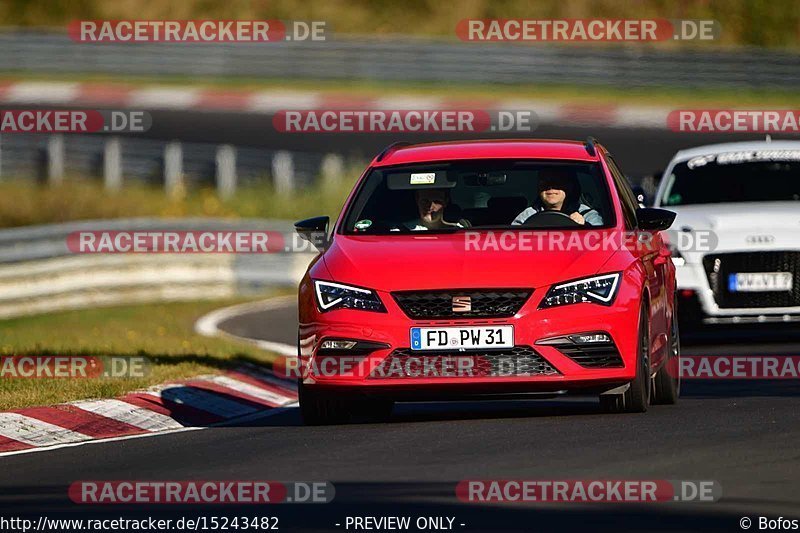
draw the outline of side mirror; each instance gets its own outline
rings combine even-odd
[[[315,246],[320,251],[324,250],[327,245],[327,240],[328,226],[330,220],[328,216],[320,216],[299,221],[294,224],[295,230],[300,237]]]
[[[657,208],[640,208],[636,210],[636,215],[639,229],[647,231],[660,231],[668,229],[673,223],[676,217],[676,213],[671,211]]]

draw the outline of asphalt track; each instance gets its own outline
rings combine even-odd
[[[177,139],[186,142],[212,143],[304,152],[328,153],[335,152],[363,160],[369,160],[391,143],[399,141],[424,142],[478,138],[528,138],[585,140],[588,136],[594,136],[609,149],[626,174],[635,178],[652,174],[663,169],[677,150],[705,144],[746,140],[763,140],[764,136],[759,134],[678,133],[663,129],[606,127],[596,118],[586,124],[575,123],[568,125],[541,124],[533,132],[439,133],[321,133],[317,134],[281,133],[274,128],[271,114],[224,111],[168,110],[149,110],[152,118],[152,126],[147,132],[119,135],[169,141]],[[772,137],[784,139],[800,139],[800,134],[788,134]],[[29,109],[30,106],[6,105],[4,109]],[[58,105],[57,109],[79,108]],[[45,104],[41,109],[56,108]]]
[[[434,133],[378,134],[331,133],[317,134],[280,133],[274,129],[271,115],[247,113],[160,111],[151,111],[153,122],[152,128],[141,136],[158,139],[179,139],[189,142],[208,142],[313,152],[337,152],[361,157],[368,160],[395,141],[426,142],[470,138],[549,138],[582,140],[592,134],[611,151],[624,171],[631,176],[644,176],[663,169],[677,150],[708,143],[763,139],[763,134],[700,134],[676,133],[663,129],[626,129],[605,127],[601,124],[560,126],[544,124],[531,133],[438,134]],[[800,138],[800,136],[785,135],[779,138]]]
[[[456,531],[740,531],[739,518],[749,516],[757,530],[758,516],[800,518],[800,384],[795,380],[777,381],[685,381],[681,401],[675,406],[656,406],[642,415],[609,415],[600,413],[595,399],[567,398],[555,400],[409,404],[399,406],[388,423],[321,427],[303,427],[296,409],[289,409],[236,426],[68,448],[0,459],[0,514],[7,516],[54,516],[113,517],[241,514],[250,516],[279,515],[281,530],[341,530],[346,516],[455,516]],[[332,481],[337,489],[333,504],[218,508],[82,506],[71,503],[65,489],[76,480],[131,480],[266,479],[284,481]],[[462,479],[666,479],[715,480],[722,485],[722,500],[712,503],[612,504],[511,504],[503,506],[459,503],[454,496],[455,483]],[[150,136],[212,142],[218,141],[307,150],[326,150],[353,144],[352,137],[302,138],[273,133],[268,118],[245,115],[156,113]],[[612,149],[629,173],[647,173],[664,165],[675,149],[721,138],[708,136],[683,136],[670,133],[574,127],[540,129],[536,137],[582,138],[593,133]],[[694,354],[799,354],[798,336],[739,329],[705,333],[683,351]],[[292,344],[296,337],[296,309],[290,307],[237,317],[220,325],[231,333]],[[360,149],[372,153],[392,140],[374,136],[358,141]]]
[[[5,458],[0,469],[0,507],[6,514],[39,516],[173,516],[232,513],[279,516],[284,530],[315,529],[344,530],[334,525],[349,515],[453,515],[463,531],[567,531],[591,525],[594,531],[738,531],[741,516],[798,517],[800,498],[798,494],[800,421],[800,386],[795,380],[774,381],[685,381],[682,400],[675,406],[655,406],[643,415],[609,415],[600,413],[595,399],[567,398],[555,400],[400,404],[388,423],[305,428],[294,408],[238,426],[70,448]],[[215,509],[115,507],[90,508],[69,503],[65,488],[75,480],[266,479],[286,481],[329,480],[337,487],[334,504],[293,505]],[[579,505],[510,504],[505,507],[458,503],[453,488],[460,479],[713,479],[722,485],[723,499],[712,503],[608,504]],[[800,348],[797,338],[739,331],[740,338],[730,342],[731,331],[717,333],[728,343],[720,343],[709,336],[685,348],[686,353],[796,354]],[[219,326],[228,332],[283,342],[293,342],[297,308],[292,306],[230,318]]]

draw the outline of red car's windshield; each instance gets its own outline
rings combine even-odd
[[[576,228],[605,227],[615,224],[605,177],[599,163],[552,161],[477,161],[473,160],[375,169],[368,175],[351,204],[344,219],[343,232],[351,234],[398,234],[420,231],[457,231],[469,228]]]

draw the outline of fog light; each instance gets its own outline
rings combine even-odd
[[[594,334],[572,335],[568,336],[575,344],[583,344],[606,343],[611,342],[610,336],[604,333],[598,333]]]
[[[320,344],[320,349],[327,350],[349,350],[356,346],[357,342],[350,340],[325,340]]]

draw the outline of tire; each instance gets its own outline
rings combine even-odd
[[[321,391],[316,391],[309,388],[300,381],[298,383],[298,395],[300,407],[300,411],[304,424],[309,425],[328,425],[345,423],[349,421],[352,408],[351,404],[348,400],[335,397],[328,393]]]
[[[680,339],[679,322],[674,313],[673,316],[668,343],[669,352],[666,360],[658,372],[653,380],[653,393],[652,404],[671,405],[677,403],[680,393]],[[678,309],[674,306],[673,313]]]
[[[637,370],[635,378],[629,383],[629,387],[623,394],[609,395],[600,395],[600,408],[607,412],[620,413],[639,413],[646,412],[650,403],[651,389],[651,380],[649,372],[650,330],[645,304],[643,304],[640,311],[639,326],[639,336],[637,354]]]

